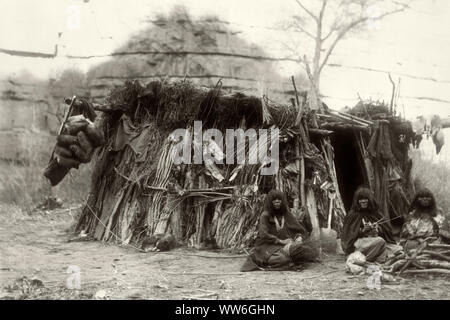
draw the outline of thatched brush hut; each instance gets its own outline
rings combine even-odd
[[[273,187],[285,191],[293,211],[300,219],[302,215],[309,215],[316,235],[327,223],[328,215],[332,213],[331,227],[339,232],[353,193],[359,185],[365,184],[371,187],[383,205],[391,208],[392,197],[390,192],[394,187],[402,196],[409,180],[409,165],[403,162],[407,157],[407,150],[400,149],[402,160],[393,155],[394,144],[386,143],[399,138],[388,120],[375,120],[333,111],[324,105],[321,110],[311,111],[303,98],[283,105],[270,100],[222,90],[220,84],[210,89],[197,87],[187,80],[175,82],[153,81],[144,86],[135,80],[113,90],[103,105],[93,105],[101,114],[106,143],[96,154],[90,194],[77,226],[78,231],[84,230],[97,240],[125,243],[139,243],[145,235],[172,233],[179,241],[199,246],[213,240],[222,248],[238,248],[252,245],[265,194]],[[175,163],[174,158],[179,150],[176,146],[179,142],[173,135],[174,130],[184,128],[187,136],[192,137],[195,125],[193,121],[201,121],[203,132],[213,128],[223,132],[229,129],[255,130],[259,136],[258,145],[264,144],[272,155],[275,145],[274,139],[261,139],[260,129],[266,129],[271,135],[279,129],[279,156],[276,160],[278,168],[274,175],[261,175],[262,168],[272,165],[270,161],[253,163],[248,158],[242,163],[204,161],[197,164]],[[189,151],[218,155],[233,152],[232,148],[212,138],[199,144],[189,145]],[[250,143],[243,152],[249,156],[260,151]],[[396,212],[385,210],[386,214],[406,214],[402,205]]]

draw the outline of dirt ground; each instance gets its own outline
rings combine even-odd
[[[68,231],[74,222],[76,210],[58,210],[29,214],[13,207],[0,205],[0,299],[449,299],[448,279],[440,276],[421,276],[397,278],[395,282],[383,283],[380,290],[369,290],[366,283],[369,275],[355,276],[345,273],[344,256],[326,256],[321,263],[311,264],[301,271],[281,271],[240,273],[239,269],[246,255],[236,256],[226,252],[198,251],[186,248],[164,253],[143,253],[129,246],[124,247],[92,241],[69,241],[74,235]],[[76,290],[76,282],[68,282],[72,289],[67,288],[67,279],[75,279],[67,270],[80,270],[80,287]]]

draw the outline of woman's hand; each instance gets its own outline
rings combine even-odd
[[[373,237],[377,237],[378,235],[378,230],[377,228],[373,228],[368,232],[368,236]]]
[[[363,227],[362,232],[364,232],[365,233],[370,231],[373,230],[373,225],[370,223],[365,223]]]

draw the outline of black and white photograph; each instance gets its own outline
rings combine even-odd
[[[0,300],[139,300],[169,302],[161,312],[175,319],[254,316],[288,316],[276,302],[301,303],[312,300],[449,300],[450,260],[450,0],[73,0],[4,0],[0,1]]]

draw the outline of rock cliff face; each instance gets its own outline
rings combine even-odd
[[[82,84],[73,82],[76,77],[70,72],[64,72],[58,81],[40,81],[29,76],[11,77],[0,81],[0,160],[12,160],[22,162],[26,162],[38,157],[49,156],[49,151],[54,141],[54,135],[59,129],[61,120],[64,115],[63,98],[75,94],[85,98],[89,96],[89,89]]]
[[[160,17],[150,21],[147,28],[132,36],[126,43],[111,54],[111,59],[94,67],[85,75],[70,71],[64,72],[57,81],[38,82],[30,79],[17,81],[5,80],[0,83],[0,159],[23,160],[29,157],[30,144],[37,145],[35,139],[48,140],[57,132],[64,113],[62,106],[63,98],[74,94],[102,103],[104,98],[113,87],[123,84],[127,79],[138,79],[145,83],[153,79],[167,78],[173,80],[188,78],[197,84],[212,87],[222,78],[223,89],[243,90],[246,94],[262,95],[267,94],[273,98],[286,100],[281,77],[277,74],[274,62],[258,47],[241,38],[240,32],[230,30],[228,26],[216,18],[205,18],[193,22],[187,13],[182,10],[173,13],[167,17]]]
[[[0,85],[0,159],[23,160],[29,156],[28,151],[33,143],[35,132],[44,131],[48,127],[47,123],[46,114],[41,110],[47,110],[48,103],[46,98],[39,89],[40,85],[35,83],[25,81],[20,83],[10,80],[3,80]]]
[[[169,18],[161,17],[150,22],[148,28],[131,37],[128,42],[116,50],[110,61],[99,65],[88,72],[87,80],[91,91],[91,97],[96,100],[101,100],[109,88],[122,83],[128,79],[138,78],[144,82],[159,78],[179,79],[188,78],[200,85],[213,86],[222,78],[224,88],[239,90],[244,90],[248,93],[260,94],[265,93],[268,87],[273,93],[282,91],[281,78],[276,72],[275,65],[260,48],[247,42],[239,36],[239,32],[232,31],[224,24],[215,18],[192,21],[186,13],[173,13]]]

